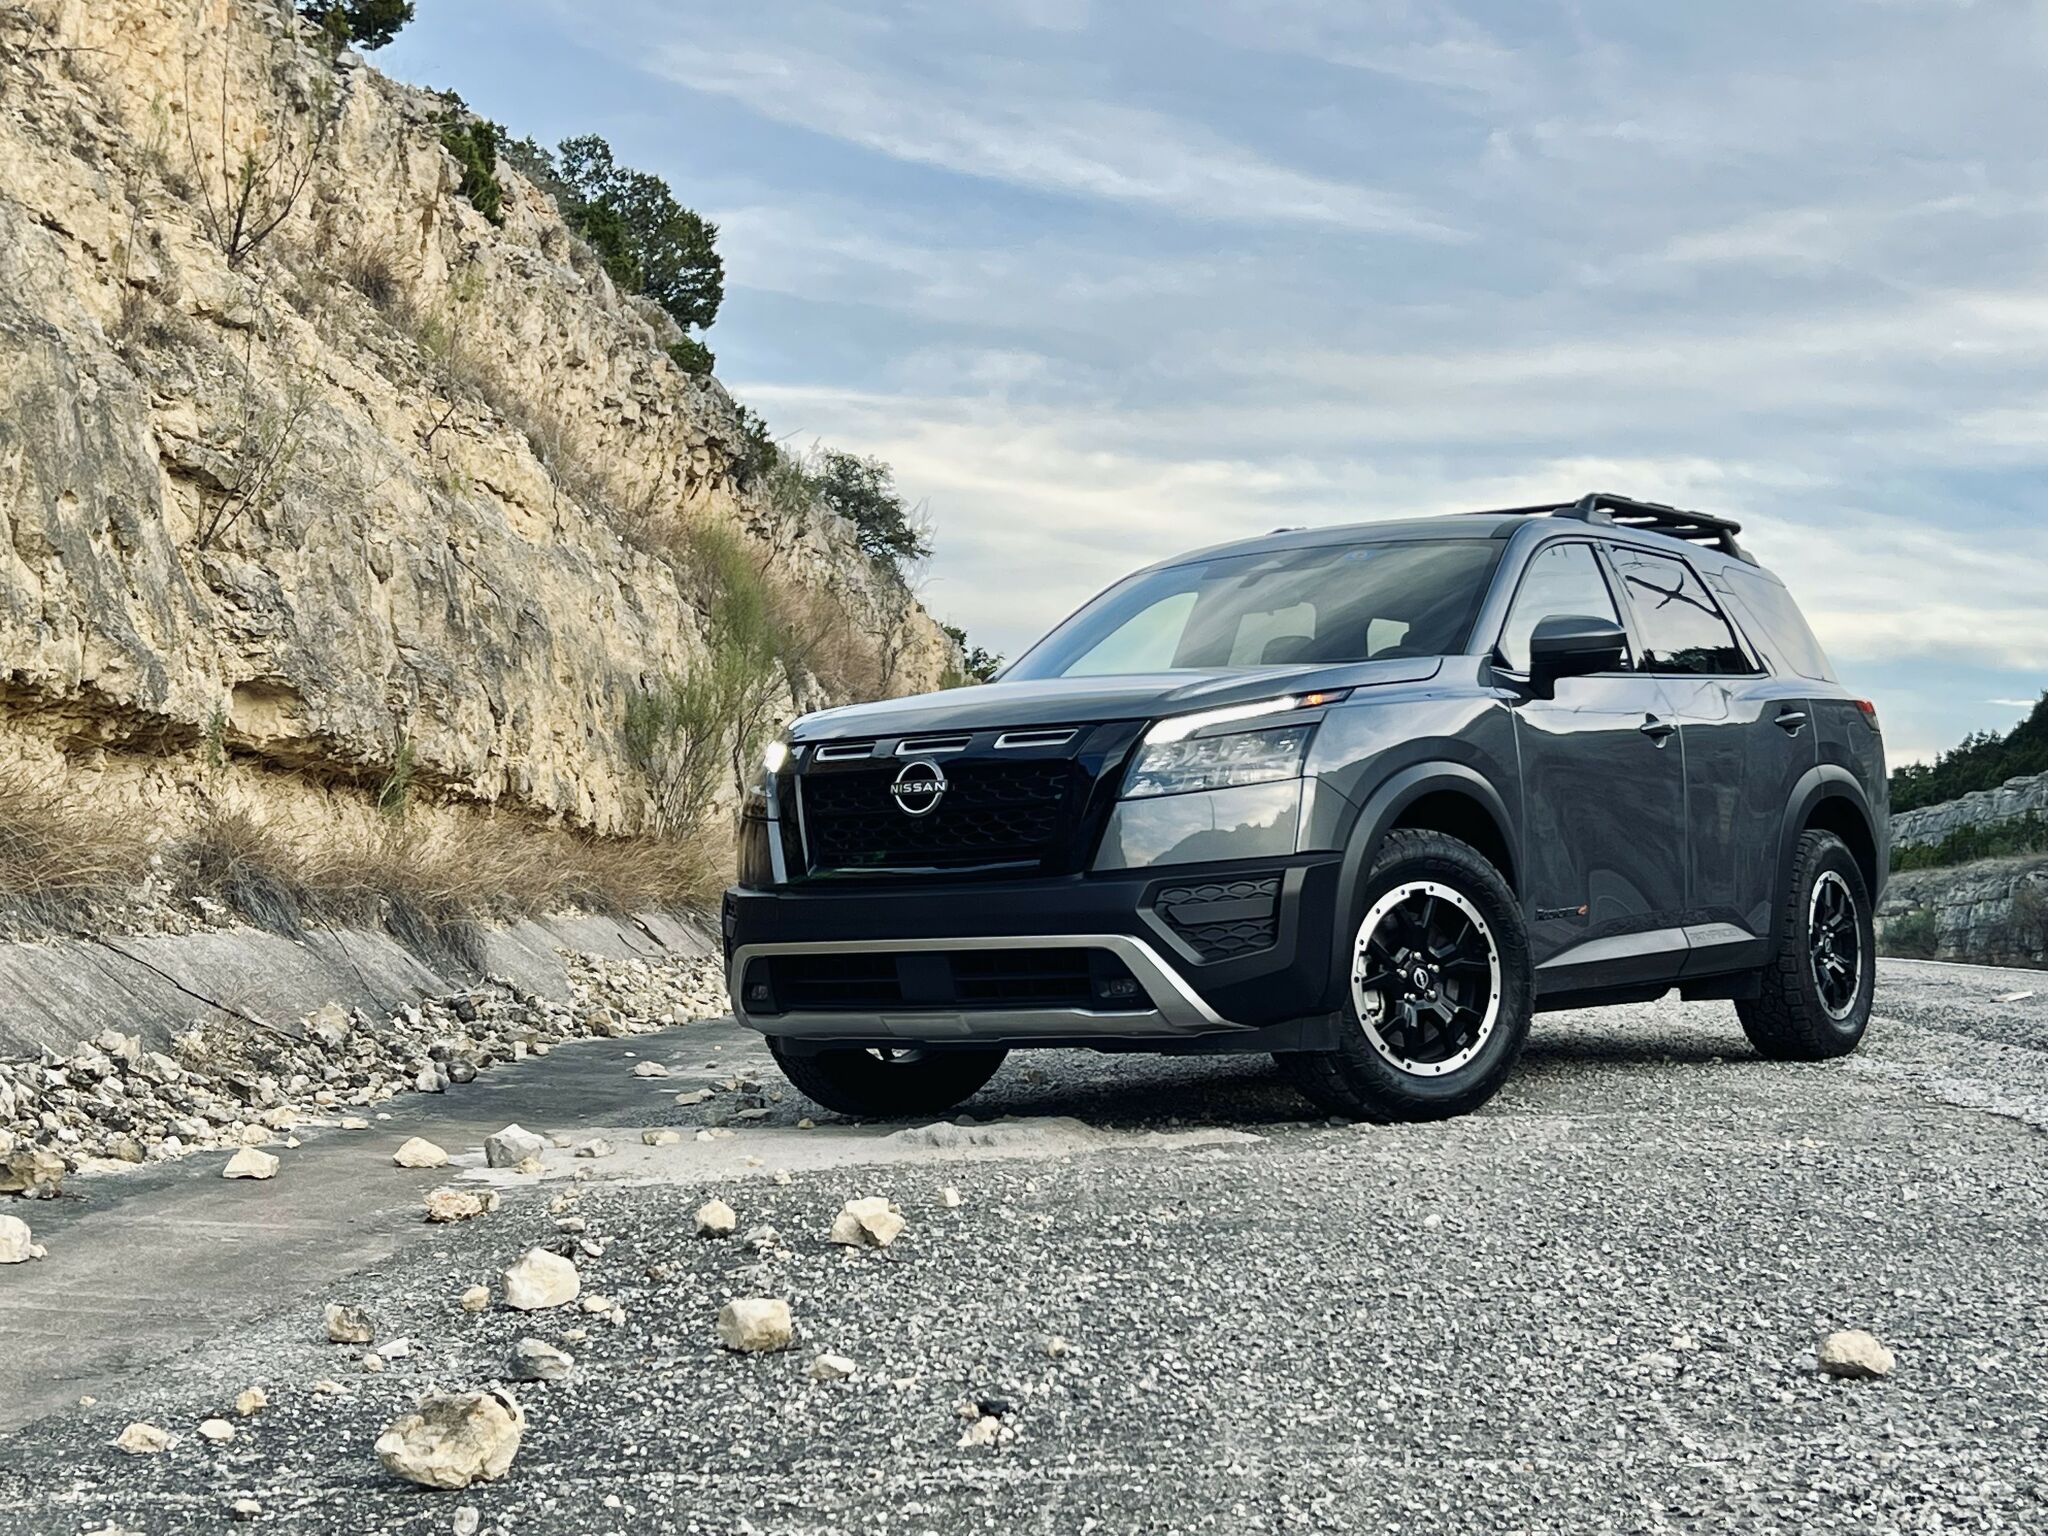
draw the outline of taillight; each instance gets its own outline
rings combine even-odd
[[[1878,717],[1876,707],[1872,701],[1864,699],[1854,701],[1856,706],[1866,719],[1873,730],[1881,732],[1881,728]]]

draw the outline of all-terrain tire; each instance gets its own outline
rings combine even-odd
[[[1819,1061],[1853,1052],[1867,1028],[1876,976],[1872,905],[1862,873],[1848,847],[1834,833],[1810,829],[1802,834],[1778,917],[1777,951],[1759,974],[1759,996],[1736,1003],[1739,1019],[1757,1052],[1770,1061]],[[1831,881],[1850,903],[1845,925],[1837,923],[1834,931],[1845,936],[1829,952],[1839,956],[1841,944],[1854,939],[1853,985],[1816,956],[1816,912],[1827,895],[1821,888]],[[1822,989],[1822,971],[1831,972],[1830,985],[1841,989],[1832,1008]]]
[[[1376,1048],[1356,1005],[1348,966],[1339,1046],[1333,1051],[1279,1053],[1276,1059],[1295,1085],[1320,1108],[1339,1115],[1378,1122],[1423,1121],[1453,1117],[1479,1108],[1498,1090],[1522,1052],[1533,1011],[1533,984],[1525,920],[1519,902],[1499,870],[1476,849],[1444,832],[1400,828],[1385,837],[1347,923],[1353,935],[1380,902],[1405,888],[1425,884],[1458,893],[1478,913],[1497,962],[1498,997],[1486,999],[1494,1011],[1475,1052],[1460,1065],[1439,1071],[1404,1070]]]
[[[984,1086],[1004,1062],[1006,1049],[921,1050],[909,1043],[886,1059],[876,1052],[860,1049],[830,1049],[812,1053],[797,1053],[771,1035],[767,1042],[780,1070],[799,1091],[831,1111],[863,1118],[902,1118],[942,1113],[967,1099]]]

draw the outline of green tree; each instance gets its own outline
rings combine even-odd
[[[819,455],[813,478],[818,495],[835,512],[851,524],[859,547],[874,562],[900,575],[905,565],[928,557],[931,550],[925,529],[894,487],[892,469],[881,461],[827,448]]]
[[[717,226],[678,203],[666,182],[658,176],[619,165],[608,142],[595,134],[563,140],[553,161],[554,188],[565,218],[599,254],[614,281],[627,290],[654,298],[684,329],[707,329],[713,324],[723,297],[723,263],[716,251]]]
[[[502,225],[504,188],[496,173],[496,163],[505,141],[505,132],[495,121],[464,114],[459,98],[455,98],[449,113],[440,124],[441,140],[463,170],[459,190],[493,225]]]
[[[975,683],[985,683],[991,680],[1003,665],[1004,657],[971,643],[964,629],[959,626],[941,623],[940,627],[959,647],[963,658],[961,671],[966,680]]]
[[[351,45],[367,50],[376,50],[391,42],[398,32],[414,18],[415,8],[413,0],[300,0],[299,13],[320,29],[337,49]]]

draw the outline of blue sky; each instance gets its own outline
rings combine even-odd
[[[1621,491],[1741,517],[1750,547],[1789,580],[1847,680],[1879,700],[1895,760],[2016,719],[2048,683],[2048,411],[2048,7],[1991,0],[1728,0],[1712,5],[1374,0],[936,0],[870,5],[421,0],[418,20],[375,61],[400,78],[457,89],[477,109],[545,142],[592,130],[721,225],[729,297],[710,338],[726,386],[799,444],[818,440],[886,458],[935,525],[926,601],[1005,653],[1130,567],[1188,547],[1269,528]]]

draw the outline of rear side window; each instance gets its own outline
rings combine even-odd
[[[1828,658],[1787,589],[1776,580],[1760,572],[1730,569],[1716,576],[1713,585],[1728,599],[1735,616],[1746,630],[1751,641],[1766,654],[1776,672],[1830,682],[1837,680]]]
[[[1616,545],[1609,548],[1642,637],[1645,669],[1654,672],[1703,675],[1746,675],[1756,671],[1729,624],[1693,570],[1683,560]]]

